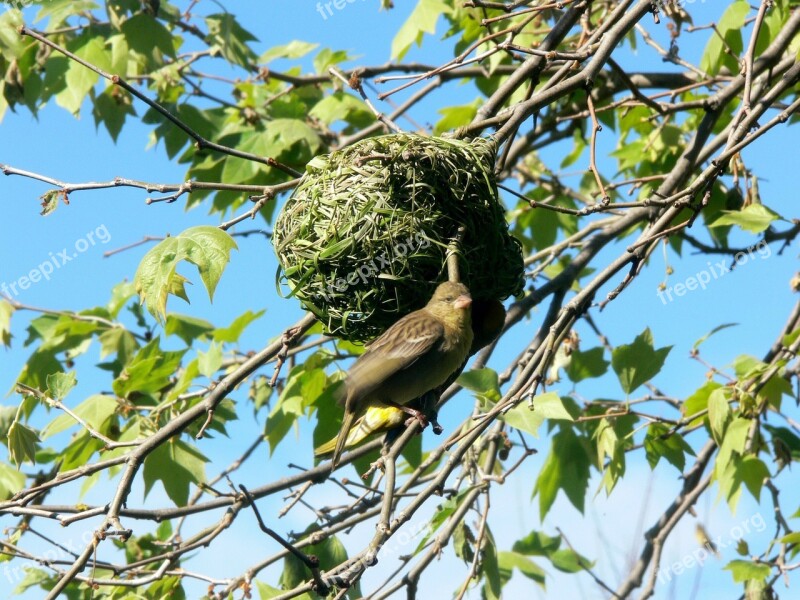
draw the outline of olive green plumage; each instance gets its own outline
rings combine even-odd
[[[366,349],[348,371],[343,391],[345,414],[335,447],[332,462],[335,467],[347,442],[349,433],[354,424],[371,406],[384,405],[404,406],[445,382],[451,374],[462,366],[468,355],[473,339],[470,317],[471,298],[466,287],[461,283],[446,282],[438,286],[433,296],[424,308],[406,315],[390,327]]]

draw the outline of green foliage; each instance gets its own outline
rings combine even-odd
[[[561,398],[552,392],[534,396],[532,409],[523,403],[518,405],[503,416],[503,420],[511,426],[531,434],[537,438],[539,428],[546,419],[574,421],[573,413],[577,412]]]
[[[748,580],[763,580],[767,578],[771,571],[769,565],[755,563],[750,561],[734,560],[725,565],[725,569],[731,571],[731,574],[736,582],[744,582]]]
[[[739,68],[732,54],[739,54],[743,47],[741,32],[750,9],[749,3],[744,0],[737,0],[728,6],[711,35],[700,62],[700,69],[709,74],[716,74],[723,65],[732,72],[736,72]]]
[[[653,345],[653,339],[649,327],[637,337],[632,344],[618,346],[612,353],[612,367],[617,375],[624,392],[629,394],[658,374],[662,367],[672,347],[666,347],[656,350]]]
[[[416,7],[405,23],[400,28],[392,42],[391,55],[393,59],[401,60],[410,49],[413,44],[421,45],[422,40],[425,33],[431,34],[435,33],[437,23],[443,14],[449,14],[452,10],[450,6],[440,0],[418,0]]]
[[[741,211],[721,211],[724,213],[710,225],[716,227],[727,225],[738,225],[741,229],[754,233],[760,233],[767,229],[776,220],[782,219],[778,214],[766,207],[760,204],[753,204],[743,208]]]
[[[574,351],[570,356],[570,360],[565,370],[567,375],[571,381],[577,383],[586,379],[600,377],[605,374],[610,363],[603,358],[604,350],[600,347],[596,347],[584,352],[579,350]]]
[[[136,273],[134,283],[141,300],[153,316],[162,319],[166,319],[166,304],[169,295],[175,295],[189,301],[184,285],[189,280],[176,272],[177,264],[184,260],[195,265],[211,300],[223,272],[230,258],[230,252],[238,246],[227,233],[211,226],[198,226],[189,229],[176,236],[165,239],[149,251],[142,260]]]
[[[205,464],[209,461],[195,447],[180,440],[172,439],[170,442],[157,447],[145,460],[143,474],[146,495],[157,481],[161,481],[168,496],[178,507],[187,504],[191,483],[196,485],[205,482]]]
[[[574,507],[583,512],[585,504],[585,497],[589,481],[591,460],[587,450],[588,440],[577,435],[571,427],[563,427],[552,437],[550,450],[541,469],[534,488],[534,496],[538,494],[540,518],[543,520],[552,507],[559,489],[563,491]]]
[[[0,501],[17,522],[8,525],[1,560],[14,569],[26,556],[43,517],[62,523],[71,553],[76,527],[96,532],[82,576],[100,582],[127,577],[148,578],[139,586],[72,581],[59,595],[71,600],[189,597],[190,559],[224,537],[232,520],[249,518],[248,508],[219,472],[235,483],[255,473],[260,500],[285,494],[289,542],[312,538],[300,551],[317,556],[324,576],[354,555],[364,530],[372,537],[387,478],[378,471],[363,483],[326,471],[325,460],[312,461],[312,447],[332,439],[341,424],[341,369],[364,348],[324,338],[318,324],[257,366],[250,360],[269,336],[285,340],[280,308],[259,297],[241,315],[224,320],[167,310],[169,295],[190,299],[181,262],[194,264],[211,300],[237,245],[219,220],[252,217],[263,228],[314,158],[382,132],[373,112],[397,111],[397,123],[459,144],[464,137],[497,135],[512,116],[520,117],[501,145],[501,161],[485,167],[504,186],[497,213],[524,250],[525,290],[508,303],[508,331],[527,323],[542,331],[501,339],[498,352],[456,380],[467,392],[442,409],[443,423],[464,422],[438,440],[427,430],[404,447],[385,548],[393,548],[397,516],[417,517],[416,496],[434,511],[420,540],[403,551],[403,574],[424,558],[452,552],[474,576],[464,584],[485,599],[511,594],[509,582],[545,589],[548,572],[582,573],[595,565],[562,537],[535,530],[518,540],[501,539],[495,520],[506,515],[498,485],[525,472],[542,522],[557,513],[559,494],[583,514],[591,486],[610,495],[642,457],[653,470],[665,461],[676,490],[689,483],[704,446],[716,448],[703,471],[724,510],[736,511],[742,499],[769,502],[800,462],[795,357],[800,329],[793,320],[771,348],[743,347],[729,366],[714,365],[707,355],[727,324],[706,323],[700,340],[657,348],[649,328],[622,346],[597,307],[602,286],[620,284],[635,241],[657,234],[635,250],[642,270],[660,264],[655,247],[664,234],[666,257],[698,252],[730,263],[734,249],[770,242],[792,244],[795,219],[752,167],[751,148],[719,161],[732,125],[761,108],[766,93],[786,77],[787,58],[800,59],[800,38],[785,28],[795,3],[773,0],[754,43],[756,64],[780,36],[793,37],[784,56],[754,77],[750,109],[742,110],[741,76],[758,6],[739,0],[718,6],[713,27],[688,28],[693,7],[638,21],[657,40],[670,39],[655,69],[640,69],[638,56],[650,51],[641,34],[629,29],[614,51],[633,84],[606,62],[605,44],[586,47],[588,36],[620,23],[607,17],[619,2],[585,3],[587,10],[560,39],[553,26],[582,5],[481,7],[451,0],[418,0],[384,46],[391,63],[372,65],[346,37],[339,48],[297,39],[275,47],[258,22],[245,22],[231,6],[128,0],[50,0],[0,14],[0,119],[14,111],[45,122],[45,110],[87,119],[117,142],[137,123],[149,131],[149,143],[184,172],[185,189],[165,188],[212,219],[140,252],[135,277],[112,288],[108,303],[71,310],[27,306],[12,296],[0,298],[0,343],[24,362],[0,411],[0,439],[8,451],[0,466]],[[738,540],[738,556],[724,567],[748,598],[770,598],[779,559],[798,554],[797,511],[762,549],[756,540]],[[290,555],[267,570],[256,555],[238,568],[225,594],[215,572],[209,595],[273,598],[311,580],[310,570]],[[84,191],[52,182],[63,175],[45,174],[31,193],[31,211],[59,220]],[[47,559],[14,580],[14,594],[43,594],[54,588],[65,565]],[[789,85],[745,133],[752,136],[781,110],[791,126],[797,89]],[[241,459],[228,467],[212,455],[213,442],[235,446]],[[520,375],[537,386],[532,402],[508,392]],[[95,70],[19,32],[23,23]],[[427,71],[429,43],[455,57]],[[444,238],[424,284],[443,278]],[[142,459],[132,488],[117,491],[121,472]],[[656,318],[645,304],[626,317],[642,328]],[[687,351],[707,367],[705,379],[675,356]],[[102,523],[117,492],[123,500],[118,521]],[[470,428],[487,425],[469,451],[460,441]],[[596,60],[600,68],[575,87],[567,84]],[[676,202],[713,159],[717,169]],[[376,450],[353,463],[359,475],[379,456]],[[575,342],[552,347],[550,333],[569,334]],[[602,345],[579,349],[578,336],[601,338]],[[472,418],[470,392],[480,415],[492,412],[492,423]],[[287,456],[299,467],[285,474],[275,460]],[[366,172],[379,155],[372,152],[354,167]],[[407,96],[381,86],[401,78]],[[759,319],[773,307],[767,301],[749,311]],[[640,285],[635,268],[618,289]],[[246,329],[267,312],[257,334],[245,337]],[[324,253],[337,254],[349,244],[339,238]],[[160,111],[128,91],[127,85],[160,105]],[[275,555],[273,540],[264,536],[263,556]],[[342,70],[350,86],[329,75],[331,66]],[[616,245],[622,261],[602,263]],[[164,490],[168,506],[149,513]],[[585,59],[565,59],[559,53],[585,51]],[[601,205],[600,178],[613,205]],[[682,172],[694,151],[704,159]],[[658,510],[674,499],[653,498]],[[357,581],[347,597],[361,597]],[[149,446],[169,426],[170,436]],[[216,510],[221,520],[201,522]],[[476,258],[461,265],[478,271]],[[539,52],[546,38],[553,52]],[[163,564],[169,571],[150,580]],[[209,411],[209,393],[219,400]]]

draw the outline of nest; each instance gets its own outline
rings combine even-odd
[[[407,134],[395,134],[363,140],[339,151],[314,158],[306,167],[306,173],[275,222],[273,241],[280,265],[278,279],[324,324],[329,333],[357,342],[374,338],[402,316],[425,305],[439,281],[445,280],[448,248],[461,226],[465,228],[459,243],[460,277],[476,299],[503,299],[521,292],[523,285],[523,261],[520,243],[509,234],[504,209],[499,201],[493,171],[497,146],[492,139],[455,140]]]

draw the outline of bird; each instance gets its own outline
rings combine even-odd
[[[703,525],[700,522],[696,523],[695,534],[697,540],[701,547],[704,547],[718,558],[720,558],[719,550],[710,537]]]
[[[386,406],[398,409],[423,422],[425,417],[420,411],[407,406],[412,401],[445,382],[467,359],[473,340],[470,308],[472,301],[468,288],[460,283],[447,281],[438,285],[432,297],[426,306],[401,318],[370,344],[347,372],[339,399],[344,405],[344,418],[333,450],[332,469],[337,466],[354,424],[373,406]]]
[[[506,313],[502,303],[495,299],[480,299],[474,298],[471,307],[471,326],[473,334],[473,339],[468,355],[472,356],[496,339],[503,328]],[[407,417],[401,409],[390,406],[377,405],[368,407],[365,413],[356,420],[348,433],[345,443],[345,448],[355,447],[374,434],[382,433],[403,425]],[[466,358],[461,367],[451,374],[446,381],[432,392],[434,396],[433,401],[436,402],[441,395],[460,374],[467,362]],[[338,436],[335,436],[315,449],[315,457],[321,457],[333,452]],[[435,427],[435,414],[425,413]],[[411,405],[416,407],[420,402],[413,401]]]

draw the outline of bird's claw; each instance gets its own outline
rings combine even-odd
[[[414,423],[415,421],[419,423],[421,429],[425,429],[429,423],[427,416],[420,411],[416,411],[412,412],[408,412],[411,416],[406,420],[405,425],[408,426]]]

